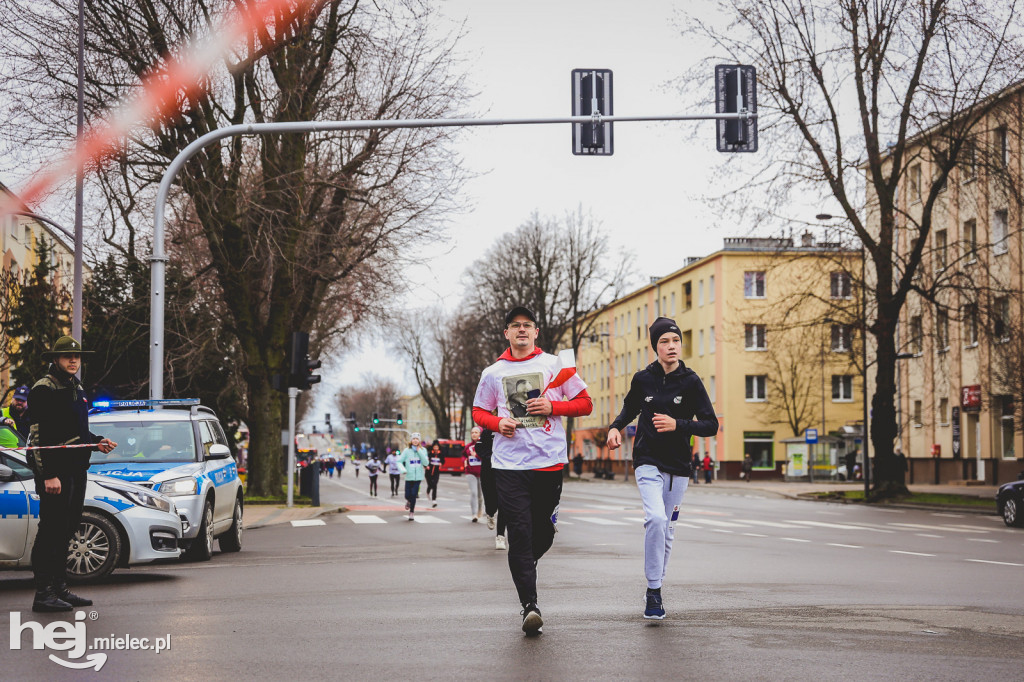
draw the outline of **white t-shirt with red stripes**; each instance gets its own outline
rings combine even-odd
[[[507,350],[494,364],[484,370],[474,398],[474,406],[489,412],[496,410],[498,418],[512,418],[520,423],[511,439],[495,433],[492,460],[494,469],[527,470],[556,466],[568,462],[565,435],[561,417],[526,415],[525,404],[530,392],[544,389],[561,368],[557,357],[547,353],[539,352],[523,360],[514,360]],[[575,373],[559,387],[549,390],[543,395],[553,402],[574,398],[586,389],[586,383]]]

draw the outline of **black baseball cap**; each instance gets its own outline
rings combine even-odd
[[[505,317],[505,322],[506,328],[516,316],[524,316],[528,318],[536,324],[537,320],[535,314],[529,309],[523,306],[517,306],[509,310]]]

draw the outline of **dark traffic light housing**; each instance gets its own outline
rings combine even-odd
[[[403,425],[403,421],[402,414],[398,412],[396,421],[398,425]]]
[[[290,380],[289,385],[300,390],[308,390],[312,385],[321,382],[320,375],[312,374],[314,370],[320,368],[322,363],[318,360],[311,360],[308,353],[309,343],[309,336],[307,332],[293,331],[290,358]]]

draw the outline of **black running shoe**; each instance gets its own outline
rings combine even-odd
[[[646,607],[644,613],[644,619],[661,620],[665,618],[666,614],[661,596],[660,589],[656,591],[648,589],[646,596]]]
[[[535,602],[522,605],[524,610],[520,613],[523,616],[522,629],[527,635],[537,634],[541,634],[543,622],[540,611]]]
[[[70,591],[66,583],[55,583],[53,587],[54,594],[60,599],[70,604],[74,607],[92,606],[94,601],[80,596]]]

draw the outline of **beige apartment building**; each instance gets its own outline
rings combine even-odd
[[[36,263],[36,250],[40,239],[46,239],[53,247],[52,256],[56,270],[54,284],[70,292],[73,285],[74,269],[74,244],[67,236],[41,221],[30,217],[14,215],[0,216],[0,265],[4,273],[20,277],[31,271]],[[10,378],[9,367],[0,367],[0,396],[8,390]],[[10,193],[4,185],[0,184],[0,193]],[[86,265],[83,272],[87,278],[90,270]],[[6,320],[0,320],[0,324],[4,324]]]
[[[702,378],[721,425],[716,437],[695,439],[694,450],[715,460],[718,478],[738,479],[744,455],[750,453],[754,463],[753,479],[835,477],[845,463],[845,456],[858,450],[863,417],[861,346],[845,319],[854,320],[857,301],[845,272],[860,267],[860,252],[844,250],[836,244],[816,244],[808,233],[800,239],[727,238],[722,249],[704,257],[688,259],[680,269],[614,301],[597,314],[595,332],[581,346],[576,362],[596,406],[591,416],[576,421],[571,454],[581,454],[591,470],[607,468],[620,475],[630,465],[633,438],[627,437],[621,449],[610,453],[605,444],[608,425],[620,411],[634,373],[656,359],[646,331],[659,314],[675,319],[683,335],[683,361]],[[807,428],[819,430],[820,443],[811,447],[805,442]]]
[[[901,317],[898,350],[907,357],[898,360],[897,400],[899,443],[909,460],[908,483],[943,483],[953,481],[981,481],[991,484],[1015,480],[1024,466],[1024,443],[1019,425],[1024,376],[1024,346],[1021,333],[1024,248],[1021,235],[1022,163],[1022,87],[1018,85],[994,98],[973,130],[962,163],[952,170],[936,204],[933,227],[923,252],[921,283],[941,285],[937,304],[912,293]],[[916,158],[909,164],[907,180],[900,185],[897,201],[908,217],[900,227],[897,257],[905,257],[911,246],[927,195],[937,171],[928,153],[927,136],[920,137],[911,152]],[[873,218],[869,199],[868,220]]]

